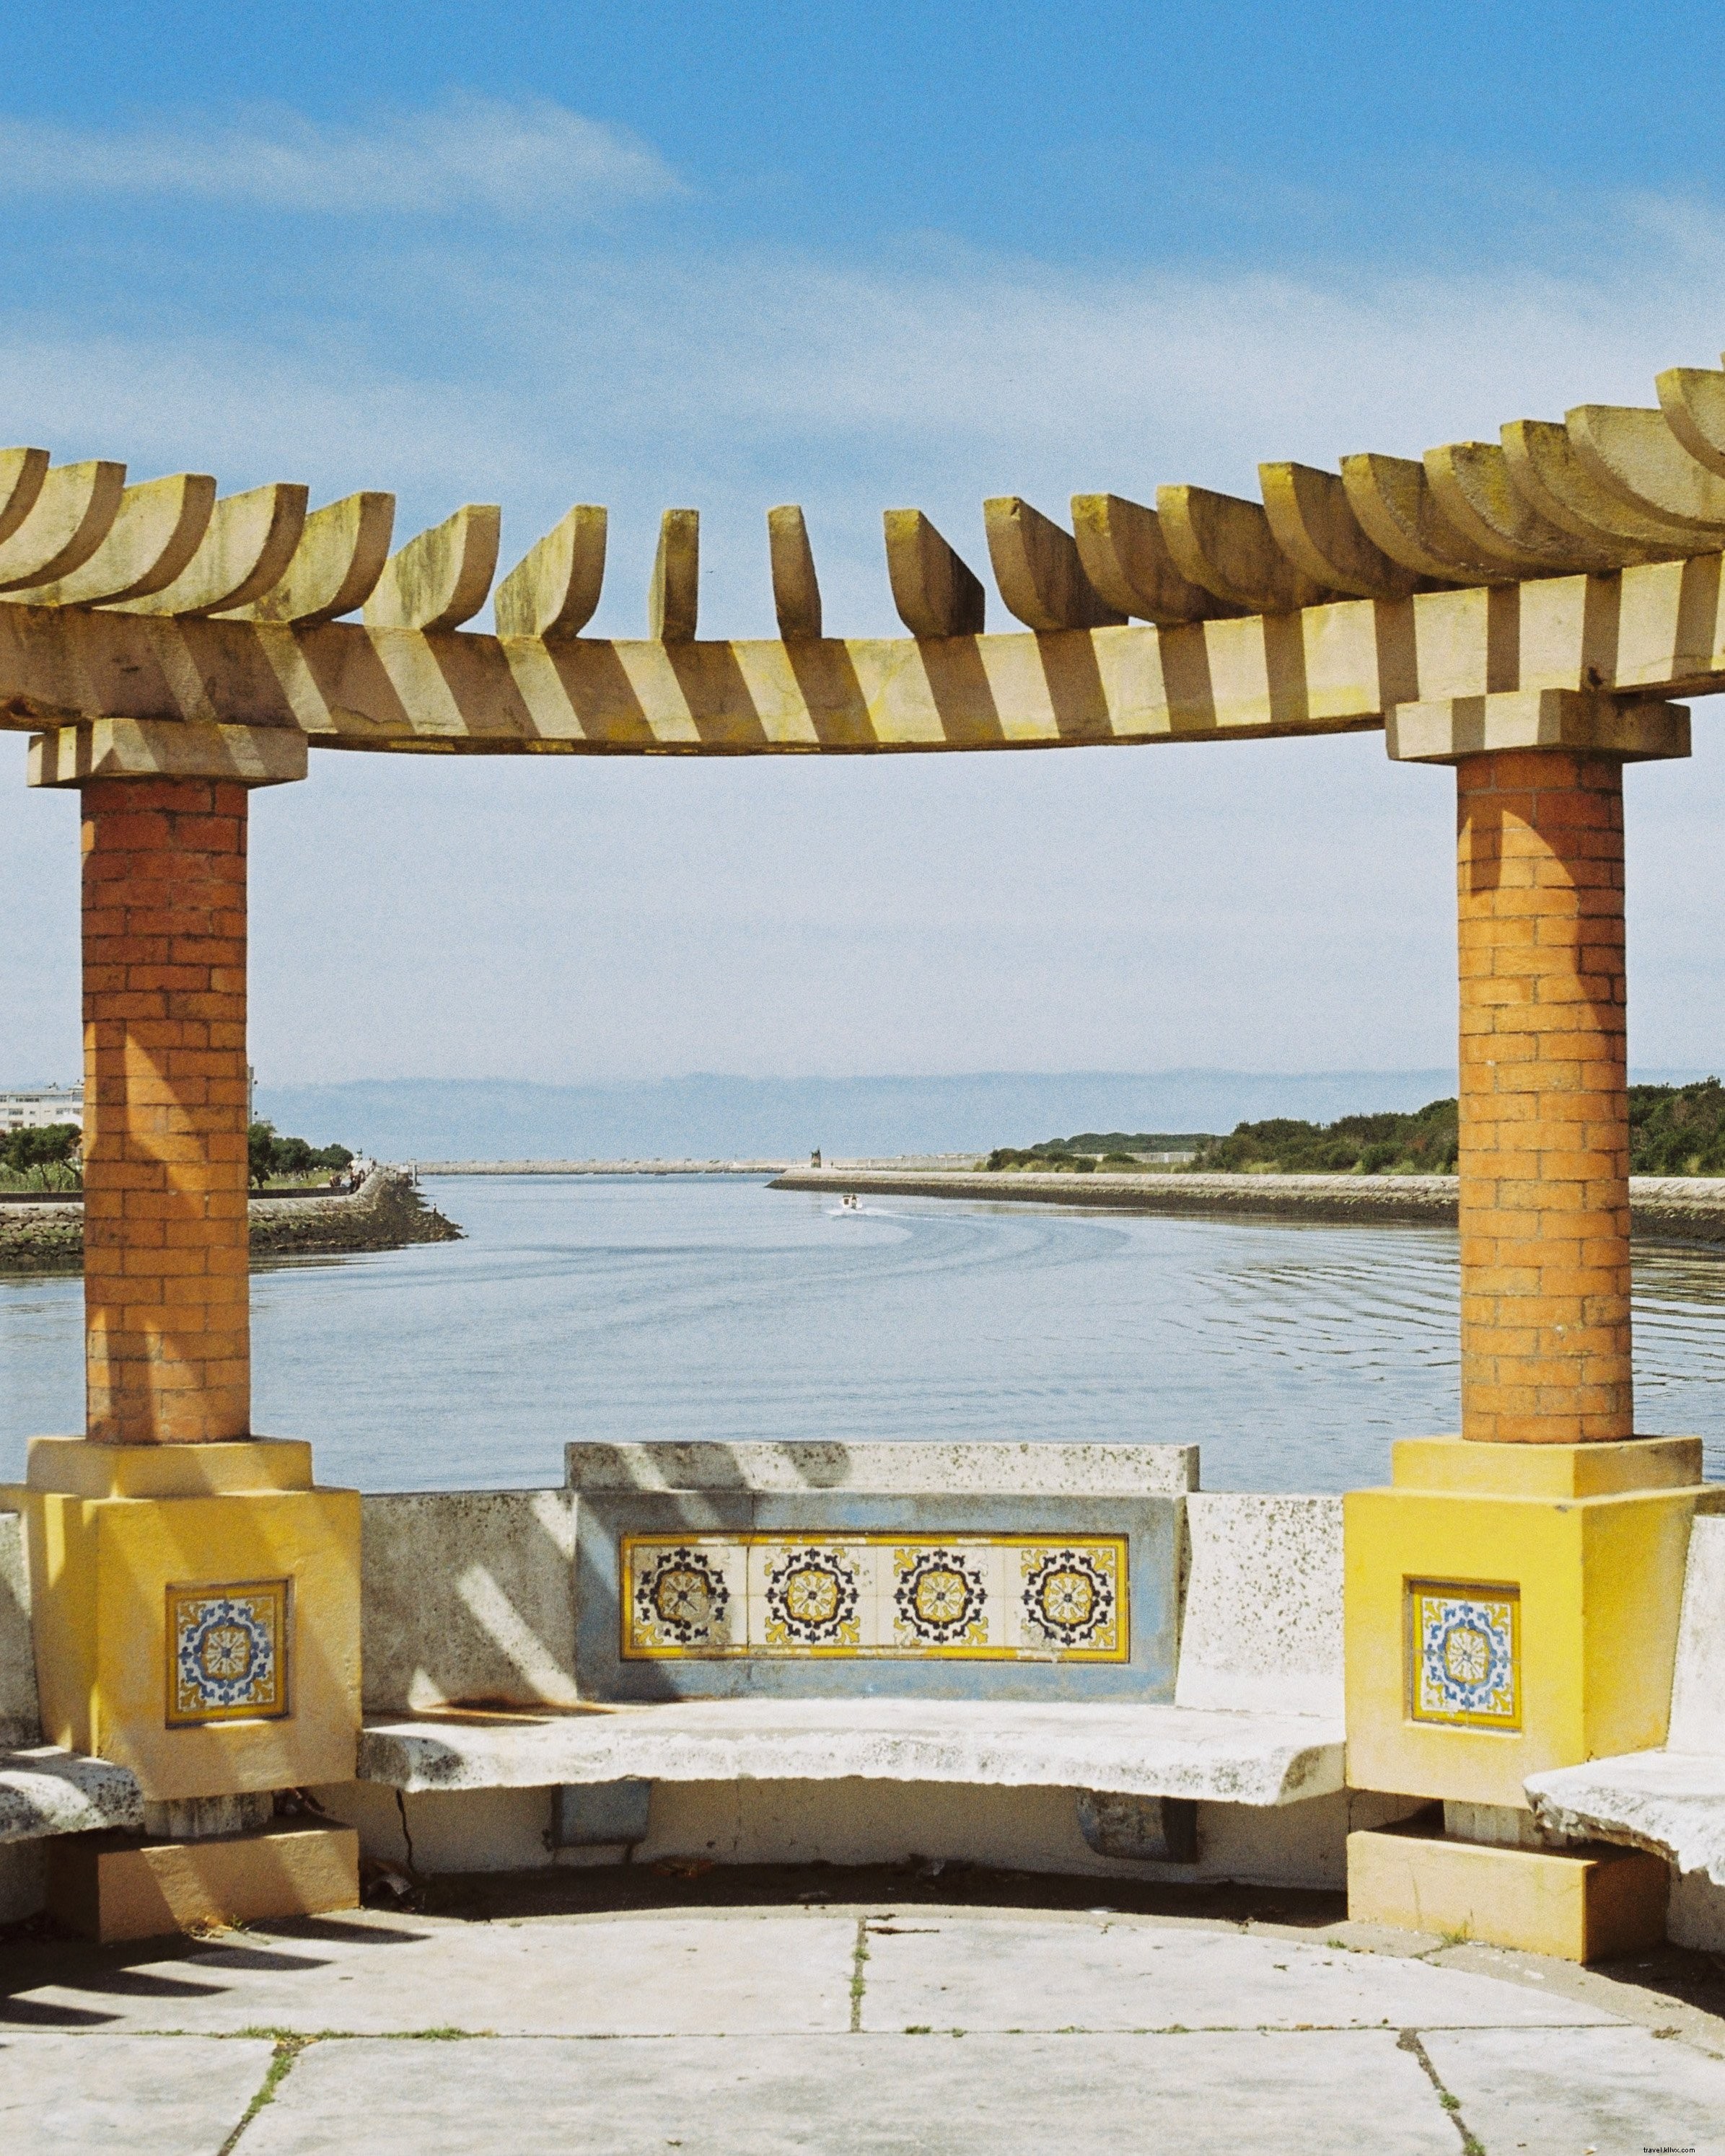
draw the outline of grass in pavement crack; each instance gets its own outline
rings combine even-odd
[[[276,2038],[272,2058],[262,2083],[234,2129],[222,2145],[218,2156],[231,2156],[254,2118],[273,2101],[278,2089],[300,2052],[318,2039],[310,2036],[283,2034]]]
[[[852,2033],[860,2033],[865,1985],[865,1969],[870,1955],[867,1940],[868,1917],[865,1917],[858,1920],[850,1990],[850,2029]]]
[[[1487,2156],[1483,2145],[1470,2130],[1461,2115],[1460,2101],[1445,2088],[1416,2030],[1404,2029],[1399,2034],[1397,2048],[1413,2055],[1429,2079],[1443,2107],[1450,2114],[1461,2138],[1464,2156]]]

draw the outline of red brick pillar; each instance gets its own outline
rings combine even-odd
[[[1532,748],[1466,755],[1458,759],[1462,1433],[1466,1439],[1527,1443],[1627,1440],[1633,1435],[1621,757]]]
[[[244,1439],[249,1433],[249,1377],[246,1019],[246,788],[213,778],[94,779],[82,787],[86,1358],[88,1436],[114,1444]]]

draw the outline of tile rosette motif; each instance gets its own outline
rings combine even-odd
[[[1028,1548],[1019,1552],[1023,1624],[1027,1635],[1053,1649],[1111,1651],[1119,1640],[1120,1569],[1116,1550],[1110,1545],[1072,1545],[1040,1552]]]
[[[1519,1590],[1512,1587],[1424,1581],[1409,1583],[1407,1638],[1409,1662],[1409,1708],[1414,1722],[1517,1731],[1521,1727],[1520,1630]]]
[[[891,1559],[893,1568],[894,1638],[901,1645],[945,1649],[984,1645],[989,1642],[989,1584],[985,1569],[975,1556],[952,1546],[895,1547]]]
[[[629,1631],[646,1651],[662,1653],[723,1650],[731,1644],[731,1605],[735,1597],[721,1567],[695,1543],[654,1545],[639,1553],[647,1562],[630,1567]]]
[[[170,1727],[285,1717],[290,1713],[289,1650],[292,1584],[286,1578],[213,1586],[170,1585],[167,1589],[167,1635],[170,1649],[167,1721]]]
[[[865,1584],[863,1568],[853,1554],[835,1545],[809,1545],[793,1548],[769,1559],[766,1577],[764,1645],[769,1648],[855,1649],[860,1645],[860,1604]]]
[[[1025,1660],[1038,1662],[1129,1661],[1127,1537],[978,1532],[937,1537],[861,1532],[822,1535],[720,1531],[680,1534],[624,1532],[619,1542],[623,1659],[801,1658]]]

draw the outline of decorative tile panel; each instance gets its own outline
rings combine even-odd
[[[1128,1661],[1127,1537],[961,1534],[944,1537],[850,1532],[826,1535],[711,1532],[686,1535],[624,1533],[619,1543],[623,1659],[947,1659],[1039,1662]]]
[[[1415,1722],[1516,1732],[1522,1727],[1518,1590],[1513,1587],[1414,1580],[1409,1583],[1407,1634],[1409,1712]]]
[[[289,1671],[291,1581],[286,1578],[224,1585],[169,1585],[167,1589],[167,1721],[170,1727],[286,1717],[290,1712]]]

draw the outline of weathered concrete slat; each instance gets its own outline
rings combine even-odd
[[[911,639],[557,642],[334,623],[306,630],[241,621],[157,619],[0,603],[0,726],[22,730],[100,715],[299,728],[320,746],[444,751],[727,754],[960,748],[1258,737],[1368,729],[1394,705],[1535,688],[1694,694],[1725,687],[1722,557],[1717,553],[1602,574],[1423,593],[1401,603],[1346,600],[1280,616],[1255,615],[1181,624]]]
[[[106,1829],[141,1829],[143,1824],[142,1801],[137,1781],[126,1768],[54,1747],[41,1746],[0,1753],[0,1843]]]
[[[903,1782],[1083,1788],[1260,1805],[1293,1803],[1343,1788],[1343,1730],[1340,1717],[1189,1709],[1160,1704],[880,1699],[696,1701],[539,1717],[482,1714],[369,1721],[360,1741],[358,1776],[408,1791],[542,1786],[634,1778],[684,1781],[875,1779]]]

